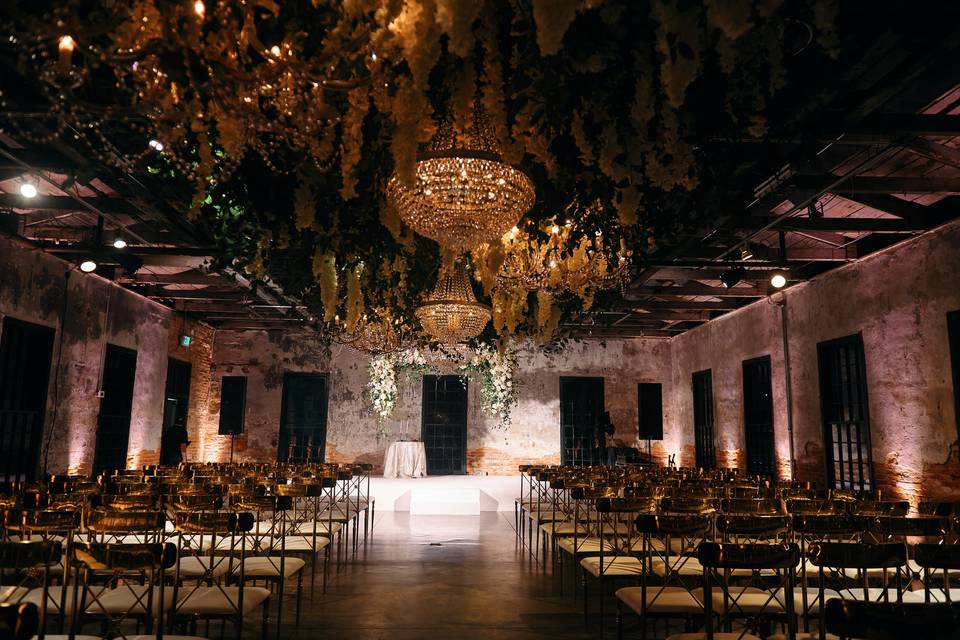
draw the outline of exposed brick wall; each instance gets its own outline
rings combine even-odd
[[[187,429],[191,443],[187,450],[187,460],[196,461],[207,461],[210,457],[208,446],[216,449],[218,436],[218,422],[211,419],[211,413],[219,414],[219,379],[214,381],[211,374],[215,333],[212,327],[202,322],[177,316],[171,323],[168,338],[168,353],[170,357],[191,363],[190,395],[187,422]],[[182,347],[180,337],[185,333],[191,337],[190,347]],[[217,389],[211,389],[215,382]]]
[[[776,451],[781,472],[789,469],[783,327],[780,304],[785,306],[789,344],[796,471],[798,479],[824,482],[817,343],[860,332],[864,343],[870,424],[876,485],[888,495],[917,501],[932,497],[960,499],[960,473],[945,314],[960,307],[960,222],[953,223],[726,315],[672,339],[674,421],[670,426],[670,437],[692,445],[692,400],[689,383],[693,372],[712,369],[718,451],[743,449],[742,361],[767,354],[771,357]]]

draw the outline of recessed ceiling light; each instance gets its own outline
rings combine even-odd
[[[82,272],[86,273],[90,273],[96,270],[97,266],[96,262],[90,259],[86,259],[80,263],[79,267]]]

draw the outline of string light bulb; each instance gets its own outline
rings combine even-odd
[[[97,264],[94,260],[90,259],[85,259],[80,263],[79,267],[82,272],[86,273],[90,273],[96,270]]]
[[[113,243],[113,247],[117,249],[125,249],[127,246],[127,242],[121,237],[117,237]]]
[[[205,14],[205,6],[202,0],[196,0],[193,6],[194,11],[196,15],[202,18]]]

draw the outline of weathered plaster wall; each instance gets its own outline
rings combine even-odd
[[[668,436],[683,452],[682,463],[693,464],[691,373],[712,368],[718,450],[731,451],[743,448],[742,361],[756,356],[771,355],[777,453],[784,471],[789,468],[782,324],[778,304],[785,304],[791,366],[792,403],[797,474],[801,479],[824,480],[817,356],[817,343],[861,332],[864,344],[874,465],[878,487],[913,500],[957,495],[960,490],[960,465],[957,448],[957,423],[954,413],[946,318],[946,312],[960,308],[960,223],[953,223],[752,305],[673,339],[673,402],[676,414]]]
[[[328,355],[311,335],[277,335],[265,332],[217,332],[213,369],[216,386],[223,375],[248,375],[248,389],[245,433],[235,439],[235,459],[276,459],[284,372],[329,373],[329,408],[326,458],[330,461],[368,461],[380,468],[386,445],[400,434],[401,421],[409,422],[408,434],[419,436],[421,415],[421,374],[402,374],[397,406],[387,426],[392,435],[378,438],[375,419],[363,394],[367,379],[367,357],[349,348],[334,346]],[[478,380],[468,382],[468,473],[514,474],[518,464],[535,461],[559,463],[559,376],[605,376],[605,403],[618,427],[618,436],[630,442],[636,441],[636,383],[641,382],[669,382],[669,343],[661,340],[637,340],[573,345],[559,355],[546,355],[531,347],[519,353],[519,399],[512,423],[504,428],[481,412]],[[229,454],[229,437],[212,436],[204,453],[210,459],[225,459]]]
[[[45,422],[46,457],[41,453],[40,466],[50,472],[86,473],[93,464],[96,425],[101,401],[95,396],[100,386],[104,353],[107,343],[137,350],[137,361],[127,463],[130,467],[158,462],[169,337],[172,311],[96,276],[81,273],[70,264],[4,236],[0,236],[0,321],[4,315],[53,328],[56,332]],[[209,370],[201,377],[209,380]]]

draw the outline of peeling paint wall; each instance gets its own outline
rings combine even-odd
[[[248,375],[248,386],[245,433],[235,438],[235,460],[271,460],[277,455],[284,372],[308,372],[329,374],[329,404],[326,457],[328,461],[365,461],[380,469],[387,444],[400,436],[402,422],[408,423],[407,434],[420,437],[422,374],[402,373],[398,385],[398,404],[386,427],[390,435],[378,437],[376,419],[364,396],[369,358],[347,347],[333,346],[328,354],[310,334],[282,336],[266,332],[217,332],[213,369],[215,387],[224,375]],[[662,340],[632,340],[572,345],[558,355],[547,355],[532,347],[519,353],[519,400],[511,424],[504,427],[481,411],[479,380],[471,379],[468,384],[467,473],[512,474],[520,463],[534,461],[559,463],[559,380],[561,376],[605,376],[605,403],[618,429],[617,436],[633,444],[636,439],[637,409],[636,385],[640,382],[669,382],[669,342]],[[230,437],[214,435],[217,416],[211,415],[212,430],[205,458],[223,460],[229,456]],[[437,373],[455,373],[441,368]]]
[[[898,245],[720,318],[673,339],[673,402],[676,420],[671,426],[671,437],[683,449],[682,463],[693,464],[691,374],[697,371],[712,368],[719,464],[723,462],[720,453],[743,450],[742,360],[764,355],[771,355],[777,457],[781,471],[789,470],[783,337],[779,303],[785,304],[789,342],[796,465],[798,478],[824,482],[817,343],[861,332],[864,345],[874,466],[878,487],[892,495],[910,499],[956,497],[960,491],[960,476],[946,318],[947,311],[960,309],[960,222]]]
[[[128,467],[158,462],[171,319],[175,314],[170,310],[96,276],[82,273],[69,264],[8,237],[0,236],[0,320],[6,315],[56,330],[44,430],[45,455],[41,453],[40,467],[50,473],[87,473],[93,465],[97,419],[101,402],[96,393],[100,388],[104,353],[107,343],[136,350],[137,358],[127,462]],[[201,375],[201,381],[210,379],[208,369]]]

